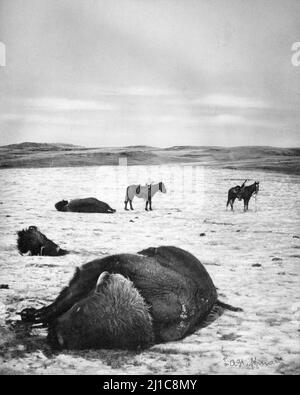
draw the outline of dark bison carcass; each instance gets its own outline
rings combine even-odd
[[[30,252],[31,255],[52,256],[59,256],[68,254],[69,252],[59,247],[57,244],[50,240],[42,233],[39,230],[36,226],[29,226],[28,228],[17,232],[18,237],[17,240],[17,247],[21,255]]]
[[[113,213],[117,210],[111,208],[108,204],[97,199],[90,197],[92,198],[76,199],[69,201],[63,200],[55,204],[55,208],[59,211],[67,212],[71,212],[94,213]]]
[[[148,248],[136,254],[118,254],[89,262],[77,270],[68,287],[64,289],[53,303],[48,306],[38,310],[30,308],[20,312],[22,320],[36,324],[48,325],[48,340],[54,347],[75,349],[92,348],[125,348],[132,349],[149,347],[150,344],[178,340],[195,331],[207,317],[215,304],[235,311],[241,310],[218,301],[216,289],[207,271],[197,258],[186,251],[175,247]]]

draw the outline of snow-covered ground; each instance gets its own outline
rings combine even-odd
[[[300,373],[300,252],[299,193],[300,177],[261,172],[218,170],[196,166],[164,165],[159,166],[57,168],[29,169],[9,169],[0,171],[0,244],[1,248],[0,267],[0,284],[8,284],[10,289],[0,289],[0,369],[2,373],[71,374],[179,374]],[[80,352],[62,352],[53,354],[45,342],[45,331],[34,330],[31,335],[13,331],[7,321],[19,319],[16,312],[25,307],[49,304],[73,275],[74,268],[95,258],[118,252],[137,252],[147,246],[173,245],[186,249],[198,257],[205,265],[219,291],[220,300],[244,308],[244,313],[226,312],[209,326],[180,341],[155,346],[141,353],[105,350]],[[46,236],[73,253],[63,258],[20,256],[16,248],[16,231],[35,224]],[[62,213],[55,211],[54,204],[59,200],[91,196],[105,201],[118,211],[114,215],[96,214]],[[137,198],[133,203],[135,211],[126,213],[123,209],[126,185],[151,182],[165,182],[167,194],[158,193],[153,200],[153,212],[144,212],[144,202]],[[244,214],[241,202],[236,202],[234,212],[226,211],[227,192],[230,187],[240,183],[247,178],[260,181],[260,191],[256,201],[251,199],[248,212]]]

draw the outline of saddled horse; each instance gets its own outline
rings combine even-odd
[[[159,191],[163,193],[166,193],[166,189],[164,183],[160,182],[156,184],[148,184],[144,186],[138,185],[131,185],[127,187],[125,199],[125,205],[124,210],[128,210],[127,206],[129,201],[130,207],[130,209],[133,210],[132,202],[134,197],[136,196],[139,198],[143,198],[146,202],[145,210],[148,211],[148,205],[150,210],[152,210],[152,199],[155,194]]]
[[[238,196],[239,200],[244,200],[244,211],[248,211],[248,207],[249,201],[252,196],[257,194],[259,190],[259,182],[255,181],[254,183],[248,186],[243,186],[239,192],[238,191]]]
[[[241,186],[238,185],[229,189],[228,194],[228,198],[226,208],[227,208],[230,203],[231,209],[233,212],[233,205],[236,198],[239,198],[240,201],[239,194],[244,187],[246,182],[247,182],[247,178]]]

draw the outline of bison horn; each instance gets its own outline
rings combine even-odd
[[[102,272],[97,281],[95,292],[99,292],[100,289],[105,283],[108,279],[110,275],[109,272],[105,271],[103,272]]]

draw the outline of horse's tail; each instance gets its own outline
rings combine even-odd
[[[226,207],[227,208],[230,202],[231,198],[230,193],[230,189],[228,192],[228,198],[227,202]]]
[[[241,312],[244,310],[238,307],[235,307],[225,303],[219,300],[217,300],[215,304],[220,307],[224,309],[229,310],[235,312]]]

